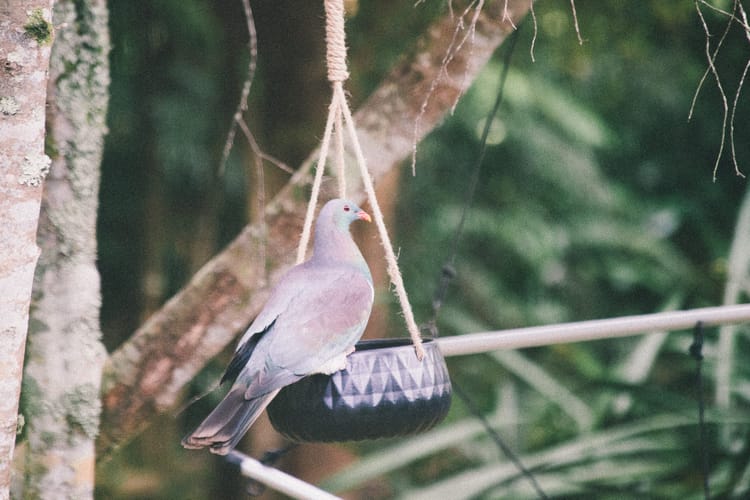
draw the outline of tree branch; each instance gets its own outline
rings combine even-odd
[[[143,429],[155,415],[174,408],[185,385],[248,324],[266,300],[270,284],[292,263],[304,212],[311,168],[316,157],[313,153],[267,207],[267,242],[262,241],[259,226],[250,225],[224,250],[205,265],[186,286],[146,322],[123,346],[113,353],[106,367],[103,385],[103,417],[98,449],[99,459]],[[530,7],[529,0],[508,1],[506,7],[495,1],[478,15],[472,40],[453,55],[447,68],[441,67],[445,55],[450,49],[457,27],[455,19],[448,13],[430,26],[410,55],[401,61],[355,115],[359,138],[374,181],[399,164],[412,153],[415,119],[421,117],[420,138],[438,125],[506,37],[525,15]],[[269,250],[266,263],[254,257],[264,244]],[[351,198],[362,199],[362,190],[351,186]],[[265,281],[265,264],[272,270],[270,283]],[[511,14],[506,20],[500,15],[503,7]],[[424,106],[424,97],[430,90],[431,98]],[[323,195],[324,199],[333,194],[333,189]]]

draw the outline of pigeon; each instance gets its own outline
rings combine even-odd
[[[196,429],[182,440],[182,445],[189,449],[209,448],[214,454],[225,455],[231,451],[279,391],[284,387],[312,374],[331,374],[346,368],[346,359],[363,333],[369,318],[374,298],[372,278],[367,264],[349,232],[350,223],[357,220],[371,221],[370,216],[351,201],[335,198],[324,205],[316,222],[312,255],[309,260],[290,269],[276,284],[263,308],[240,340],[220,383],[232,382],[230,390],[223,399]]]

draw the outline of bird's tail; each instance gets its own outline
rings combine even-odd
[[[221,455],[225,455],[232,450],[278,392],[277,390],[249,400],[245,399],[244,391],[240,388],[233,388],[197,428],[182,440],[182,446],[189,449],[197,449],[209,446],[211,452]]]

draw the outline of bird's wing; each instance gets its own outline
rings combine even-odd
[[[245,367],[256,348],[261,338],[273,328],[275,321],[271,321],[263,330],[251,332],[251,336],[246,334],[248,338],[238,344],[234,354],[221,379],[220,385],[227,381],[233,383]]]
[[[304,280],[291,279],[280,282],[280,288],[293,287],[286,290],[290,298],[283,310],[279,311],[271,327],[258,344],[256,351],[249,361],[245,373],[252,377],[245,396],[251,398],[289,384],[304,376],[314,373],[325,363],[354,345],[363,332],[369,317],[374,295],[372,284],[367,277],[355,268],[348,266],[321,266],[306,268],[303,274]]]
[[[304,266],[298,266],[292,268],[283,275],[272,291],[263,308],[247,329],[238,343],[234,355],[224,373],[220,383],[222,384],[226,381],[233,382],[246,366],[262,337],[271,331],[278,316],[287,309],[289,305],[304,288],[308,278]]]

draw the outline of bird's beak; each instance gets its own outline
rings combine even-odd
[[[371,218],[369,214],[362,210],[361,210],[356,213],[358,219],[368,221],[366,222],[371,222]]]

